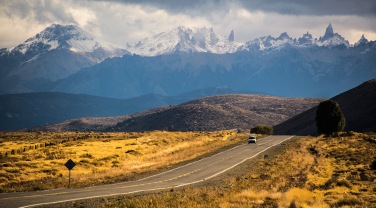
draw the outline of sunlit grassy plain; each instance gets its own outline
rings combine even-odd
[[[141,174],[160,169],[164,169],[181,162],[188,161],[219,149],[245,140],[247,134],[243,133],[238,134],[233,131],[203,132],[176,132],[156,131],[140,133],[82,133],[78,132],[56,133],[41,132],[33,133],[16,132],[0,133],[0,192],[40,190],[68,187],[68,170],[64,165],[69,158],[77,164],[71,172],[72,178],[71,187],[82,187],[92,185],[137,179]]]
[[[211,183],[205,183],[200,186],[177,189],[137,196],[120,196],[99,204],[100,207],[224,207],[315,207],[321,208],[330,207],[376,207],[376,134],[368,134],[348,133],[335,138],[315,137],[309,137],[296,139],[280,150],[274,150],[274,156],[267,158],[259,157],[253,161],[248,162],[248,166],[240,167],[236,170],[237,176],[220,178]]]
[[[73,202],[67,206],[91,207],[95,206],[104,207],[376,207],[376,134],[343,133],[336,137],[301,137],[268,151],[269,157],[265,159],[262,155],[235,168],[231,173],[222,175],[212,180],[195,186],[137,195],[112,197],[96,203],[88,202]],[[68,172],[64,165],[68,158],[73,160],[78,164],[72,171],[72,187],[79,187],[135,179],[144,173],[168,168],[180,162],[188,161],[224,147],[246,140],[247,133],[238,134],[233,131],[205,132],[177,132],[155,131],[140,133],[16,133],[2,133],[0,139],[1,164],[0,181],[2,192],[14,191],[37,190],[66,187]],[[45,147],[42,145],[62,142],[63,143]]]

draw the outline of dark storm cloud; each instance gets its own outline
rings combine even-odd
[[[314,16],[325,15],[339,15],[376,16],[376,0],[232,0],[228,1],[222,0],[192,0],[188,1],[168,0],[162,0],[158,1],[154,0],[113,0],[116,1],[131,4],[148,5],[164,9],[170,12],[195,12],[200,11],[201,13],[207,11],[207,9],[216,10],[226,8],[231,4],[237,4],[250,11],[257,11],[272,12],[281,14],[302,15],[310,15]]]
[[[111,0],[109,1],[121,2],[127,4],[142,5],[155,7],[160,8],[172,13],[184,13],[190,15],[195,15],[199,14],[204,15],[208,12],[216,11],[221,10],[227,10],[230,4],[236,1],[232,0],[227,0],[229,1],[223,0]]]
[[[239,1],[243,6],[250,10],[258,10],[263,11],[274,12],[282,14],[305,15],[311,15],[315,16],[324,15],[353,15],[362,16],[367,15],[376,16],[376,0],[311,0],[307,1],[301,0],[287,0],[283,1],[277,0],[253,0],[249,1],[243,0],[245,1]]]

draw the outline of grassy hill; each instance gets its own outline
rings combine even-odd
[[[376,132],[376,79],[373,79],[330,99],[337,102],[338,102],[346,118],[346,124],[345,131],[370,132]],[[314,107],[286,121],[275,126],[274,130],[276,134],[310,135],[317,135],[315,120],[316,111],[317,107]]]
[[[262,95],[240,94],[233,94],[229,95],[220,95],[201,98],[177,105],[167,106],[153,109],[135,114],[122,117],[101,119],[102,118],[95,118],[75,119],[58,124],[48,126],[38,129],[48,131],[77,131],[88,130],[123,131],[127,132],[138,131],[161,130],[188,131],[211,131],[227,129],[249,129],[254,126],[262,124],[267,125],[275,125],[318,104],[323,99],[303,98],[288,98]]]
[[[110,117],[127,115],[157,107],[179,104],[191,100],[207,96],[222,94],[233,94],[240,93],[229,88],[207,88],[200,89],[175,96],[165,96],[154,94],[149,94],[137,97],[126,99],[118,99],[81,94],[71,94],[55,92],[33,93],[28,93],[0,95],[0,131],[14,130],[24,128],[32,128],[30,127],[49,125],[59,123],[67,120],[86,117]],[[104,118],[106,119],[79,119],[74,122],[79,124],[84,128],[88,122],[90,127],[92,123],[99,123],[93,126],[94,130],[102,130],[110,125],[112,126],[119,122],[118,119]]]

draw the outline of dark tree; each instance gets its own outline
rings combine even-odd
[[[251,129],[250,133],[261,134],[272,135],[273,133],[273,128],[271,126],[267,126],[259,125]]]
[[[339,104],[336,102],[329,100],[320,103],[316,112],[316,125],[318,133],[321,134],[329,135],[338,132],[342,131],[345,127],[345,117],[340,108]]]

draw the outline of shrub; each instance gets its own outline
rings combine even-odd
[[[317,130],[319,134],[331,135],[331,134],[339,132],[344,130],[345,124],[345,117],[340,108],[339,104],[336,102],[329,100],[320,103],[317,109],[316,114],[316,119],[315,117]]]
[[[370,167],[372,170],[376,170],[376,159],[375,159],[370,166]]]
[[[273,128],[270,126],[259,125],[251,129],[250,133],[261,134],[272,135],[273,133]]]

